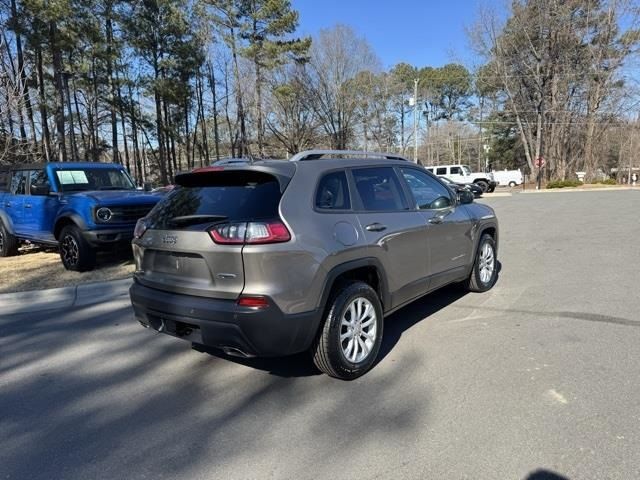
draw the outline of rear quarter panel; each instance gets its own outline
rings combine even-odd
[[[367,256],[367,247],[355,213],[322,213],[314,210],[314,200],[317,181],[324,170],[321,161],[310,161],[299,167],[284,193],[280,203],[280,215],[292,235],[291,241],[280,244],[245,246],[243,252],[245,275],[244,294],[258,294],[269,295],[284,313],[291,314],[307,312],[319,308],[328,273],[335,266]]]

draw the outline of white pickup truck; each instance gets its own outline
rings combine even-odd
[[[496,186],[496,182],[492,173],[473,173],[468,165],[440,165],[426,167],[426,169],[440,177],[445,177],[456,183],[465,184],[475,184],[481,188],[485,192],[493,192]]]
[[[507,186],[514,187],[523,183],[523,173],[519,170],[505,170],[492,171],[496,182],[501,186]]]

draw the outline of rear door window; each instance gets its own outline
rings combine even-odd
[[[356,188],[364,209],[368,211],[396,211],[403,210],[405,207],[401,190],[401,186],[393,168],[389,167],[380,167],[376,168],[371,168],[353,169],[352,173]]]
[[[37,170],[32,170],[29,172],[30,182],[30,193],[36,189],[36,188],[43,187],[48,184],[48,177],[46,171],[42,169]]]
[[[26,188],[28,175],[28,171],[18,171],[14,172],[12,177],[10,189],[10,193],[14,195],[26,195]]]
[[[440,167],[436,169],[436,175],[447,175],[447,168],[445,167]]]
[[[323,210],[349,210],[351,207],[347,178],[344,170],[327,174],[320,180],[316,194],[315,202],[316,208]]]
[[[259,172],[243,171],[184,174],[180,184],[152,209],[147,217],[149,228],[156,229],[171,229],[215,223],[219,221],[241,221],[262,220],[278,218],[278,208],[281,196],[279,183],[273,176]]]

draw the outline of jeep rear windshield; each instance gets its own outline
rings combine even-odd
[[[279,218],[278,207],[281,197],[280,186],[276,178],[268,174],[252,171],[222,171],[218,172],[196,173],[181,176],[180,184],[152,209],[147,218],[147,227],[153,229],[170,229],[228,221],[232,222]]]
[[[135,185],[129,176],[124,170],[116,168],[77,168],[73,169],[63,169],[55,170],[55,175],[62,192],[98,190],[135,190]]]

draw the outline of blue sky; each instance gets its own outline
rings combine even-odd
[[[497,1],[479,0],[292,0],[292,6],[300,12],[299,34],[314,35],[322,28],[328,28],[338,23],[344,23],[354,28],[358,34],[367,38],[386,68],[402,61],[418,66],[439,66],[454,61],[466,63],[474,58],[469,50],[465,27],[473,25],[481,4],[501,4]]]

